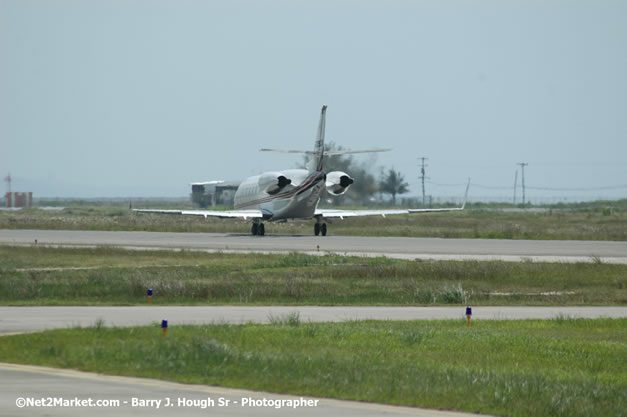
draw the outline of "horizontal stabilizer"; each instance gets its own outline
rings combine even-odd
[[[388,149],[374,148],[376,149],[360,150],[353,150],[331,151],[324,151],[323,154],[325,156],[331,156],[347,154],[365,153],[380,152],[385,152],[390,151],[393,149]],[[271,149],[263,148],[259,150],[265,152],[269,152],[290,153],[295,154],[312,155],[316,153],[313,151],[287,150]]]

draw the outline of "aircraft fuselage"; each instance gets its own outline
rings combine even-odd
[[[265,173],[247,178],[240,185],[235,194],[234,203],[235,209],[260,209],[264,214],[264,219],[272,221],[291,219],[309,219],[313,217],[322,193],[325,188],[325,173],[321,171],[310,171],[303,169],[292,169],[282,171]],[[276,180],[279,175],[291,179],[290,183],[276,190]]]

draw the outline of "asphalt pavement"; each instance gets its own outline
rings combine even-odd
[[[105,326],[134,326],[158,324],[165,319],[171,327],[180,324],[226,323],[236,324],[249,322],[264,323],[298,314],[300,322],[333,322],[353,320],[410,320],[465,319],[465,307],[383,307],[361,306],[162,306],[74,306],[22,307],[0,306],[0,334],[38,331],[57,328],[67,328],[77,326],[92,326],[98,321],[103,321]],[[592,307],[490,307],[474,306],[472,320],[552,319],[558,317],[589,318],[607,317],[612,318],[627,317],[627,307],[619,306]]]
[[[56,417],[93,416],[97,417],[124,416],[181,416],[256,417],[282,416],[291,417],[318,417],[335,416],[350,417],[407,416],[432,417],[471,417],[477,414],[460,413],[405,407],[390,406],[378,404],[287,395],[201,385],[182,384],[150,379],[113,376],[70,370],[0,363],[0,416],[21,417]]]
[[[334,253],[364,256],[384,256],[408,259],[459,259],[550,262],[602,262],[627,264],[627,242],[592,241],[510,240],[486,239],[453,239],[385,237],[337,236],[318,237],[305,235],[285,236],[268,234],[262,237],[244,234],[195,233],[141,232],[79,231],[55,230],[14,230],[2,229],[0,233],[0,244],[10,245],[95,246],[112,246],[139,249],[179,249],[228,252],[285,253],[297,251],[314,254]]]

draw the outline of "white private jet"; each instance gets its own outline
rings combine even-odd
[[[221,211],[217,210],[171,210],[135,209],[136,212],[177,214],[224,218],[240,218],[252,221],[251,234],[263,236],[265,232],[264,221],[308,220],[315,218],[314,232],[316,236],[328,234],[325,219],[364,216],[382,216],[415,213],[459,211],[464,209],[470,183],[469,179],[462,207],[453,208],[354,210],[319,209],[318,204],[324,191],[335,196],[344,194],[355,181],[347,173],[340,171],[324,172],[324,157],[345,154],[390,151],[386,149],[324,151],[325,123],[327,105],[322,108],[313,151],[304,151],[265,149],[260,150],[309,155],[310,159],[306,169],[292,169],[268,172],[247,178],[239,186],[234,197],[234,210]]]

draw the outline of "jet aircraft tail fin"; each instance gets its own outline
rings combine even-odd
[[[323,161],[325,153],[324,150],[325,128],[326,122],[326,112],[327,106],[323,104],[321,112],[320,118],[313,150],[310,161],[307,164],[307,168],[311,171],[315,170],[318,171],[322,171],[323,167]]]
[[[264,148],[259,151],[273,152],[277,152],[309,155],[310,159],[305,167],[311,171],[323,171],[324,161],[324,156],[332,156],[339,155],[360,153],[381,152],[389,151],[392,149],[381,149],[357,150],[324,151],[324,146],[326,119],[326,113],[327,105],[322,105],[321,113],[313,151],[286,150],[270,149]]]

